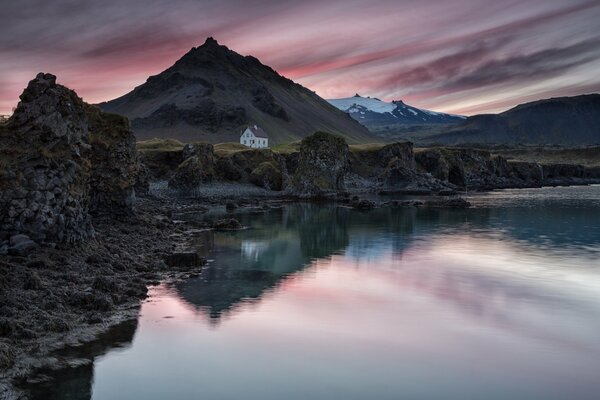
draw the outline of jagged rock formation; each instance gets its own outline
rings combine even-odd
[[[71,90],[56,83],[56,76],[40,73],[29,84],[21,96],[21,100],[9,122],[0,128],[1,173],[0,178],[0,248],[17,252],[33,245],[28,240],[35,243],[75,242],[91,237],[94,233],[89,212],[116,211],[130,211],[137,164],[135,140],[128,127],[127,121],[121,117],[108,115],[86,104]]]
[[[127,118],[118,115],[101,112],[97,107],[86,105],[86,111],[89,123],[89,140],[92,150],[90,154],[90,160],[92,167],[90,179],[90,212],[94,214],[115,214],[130,213],[135,197],[135,187],[138,175],[141,171],[136,148],[136,139],[132,132]]]
[[[301,139],[318,130],[324,130],[338,134],[353,142],[373,141],[373,137],[367,129],[311,91],[280,75],[254,57],[241,55],[219,44],[209,37],[203,45],[193,48],[172,66],[159,74],[151,77],[143,84],[124,96],[99,105],[103,110],[127,116],[132,122],[135,134],[139,138],[167,137],[189,142],[203,141],[211,143],[238,142],[241,130],[249,124],[259,124],[269,135],[270,143],[274,144]]]
[[[416,168],[413,144],[409,142],[399,142],[381,146],[370,146],[363,148],[353,149],[350,153],[350,169],[347,179],[350,188],[361,189],[368,188],[386,191],[396,191],[417,192],[436,191],[453,188],[453,186],[445,184],[426,173]]]
[[[169,187],[180,190],[190,190],[194,189],[203,183],[211,182],[214,179],[215,171],[214,148],[211,144],[203,143],[186,144],[182,151],[182,156],[184,160],[177,168],[174,175],[169,181]]]
[[[318,132],[302,140],[299,153],[298,164],[292,180],[292,192],[301,197],[309,197],[325,195],[345,190],[345,176],[349,168],[349,150],[348,145],[343,138],[324,132]]]
[[[265,189],[279,191],[283,189],[285,183],[284,180],[285,178],[280,167],[272,162],[263,162],[256,167],[251,173],[249,179],[254,184]]]
[[[270,149],[248,149],[221,155],[216,162],[217,173],[220,179],[226,181],[235,181],[243,183],[253,183],[259,186],[274,190],[283,190],[288,184],[289,178],[284,157]]]
[[[511,162],[501,156],[494,155],[487,151],[464,148],[434,148],[420,151],[415,154],[417,165],[437,179],[450,183],[461,189],[476,190],[487,190],[500,188],[536,187],[544,185],[559,185],[589,183],[600,181],[600,175],[596,170],[579,165],[569,164],[542,164],[530,162]]]
[[[56,78],[49,74],[39,74],[28,86],[21,96],[21,100],[1,137],[3,172],[0,182],[0,242],[7,241],[12,235],[25,234],[36,242],[73,242],[90,237],[94,232],[89,214],[89,179],[92,167],[89,159],[88,120],[83,101],[71,90],[56,84]]]

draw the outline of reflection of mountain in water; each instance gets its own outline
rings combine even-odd
[[[127,347],[131,344],[138,325],[138,319],[133,319],[115,326],[95,340],[83,346],[64,349],[54,355],[60,359],[80,359],[88,361],[76,367],[61,369],[57,371],[39,371],[39,378],[50,377],[38,384],[28,385],[27,390],[31,400],[60,400],[64,399],[85,400],[92,398],[92,388],[94,377],[94,365],[95,359],[118,347]]]
[[[215,261],[204,268],[201,276],[177,284],[177,290],[186,301],[208,312],[212,320],[218,320],[224,312],[229,310],[242,301],[248,302],[261,297],[265,291],[272,289],[284,278],[301,270],[314,259],[325,257],[345,249],[348,244],[348,234],[346,229],[348,210],[334,207],[321,207],[313,205],[301,205],[274,210],[266,214],[238,215],[242,225],[252,226],[249,230],[227,234],[216,234],[214,240],[214,248],[211,256]]]
[[[333,205],[299,204],[261,214],[241,214],[237,216],[243,224],[252,228],[245,231],[215,235],[212,257],[215,261],[208,265],[199,277],[178,284],[177,289],[184,300],[198,308],[206,311],[215,322],[239,304],[259,300],[264,293],[272,290],[286,277],[304,269],[314,260],[341,253],[357,258],[375,257],[386,249],[400,255],[415,240],[435,233],[488,232],[494,228],[519,240],[525,240],[539,246],[549,240],[569,252],[569,241],[589,236],[589,232],[581,235],[564,233],[577,229],[577,225],[565,226],[564,222],[553,224],[567,216],[569,221],[583,225],[597,209],[586,207],[564,209],[560,207],[534,207],[478,208],[466,210],[450,210],[383,207],[365,213]]]
[[[424,233],[445,225],[462,224],[466,215],[455,211],[439,211],[398,208],[383,208],[365,212],[358,212],[349,208],[326,205],[303,204],[290,206],[263,214],[238,215],[243,225],[252,226],[249,230],[226,234],[215,234],[212,256],[214,262],[205,267],[201,276],[179,283],[177,289],[181,296],[189,303],[207,312],[212,320],[217,321],[222,315],[240,303],[247,303],[258,299],[288,276],[302,270],[314,260],[349,250],[354,256],[360,257],[381,248],[373,241],[382,236],[393,241],[393,250],[400,253],[414,239],[415,233]],[[477,217],[485,219],[487,212],[481,212]]]

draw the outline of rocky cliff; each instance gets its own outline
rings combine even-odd
[[[467,148],[432,148],[418,151],[415,155],[418,168],[430,174],[440,181],[449,183],[462,190],[489,190],[501,188],[537,187],[545,185],[567,185],[600,182],[600,175],[596,169],[574,164],[544,164],[532,162],[509,161],[502,156],[494,155],[487,151]]]
[[[345,177],[349,167],[349,148],[347,143],[340,137],[323,132],[318,132],[302,140],[299,153],[297,166],[291,184],[293,193],[302,197],[310,197],[327,195],[345,190]]]
[[[5,251],[19,252],[41,243],[75,242],[95,235],[89,213],[106,211],[115,212],[130,212],[132,205],[133,187],[138,166],[134,139],[126,119],[103,113],[94,107],[87,105],[71,90],[56,83],[56,76],[41,73],[28,84],[13,115],[0,131],[0,247]]]

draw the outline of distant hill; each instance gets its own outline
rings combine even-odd
[[[376,98],[364,97],[357,94],[352,97],[327,100],[334,106],[347,113],[360,123],[370,128],[374,127],[396,125],[450,124],[454,124],[462,122],[467,117],[456,115],[441,113],[409,106],[402,101],[398,101],[386,102]]]
[[[600,144],[600,94],[591,94],[572,97],[566,97],[546,99],[520,105],[500,114],[492,114],[476,115],[468,118],[461,124],[446,128],[440,132],[433,131],[420,133],[419,137],[411,139],[421,143],[428,144],[461,145],[466,144],[510,144],[575,146]]]
[[[256,124],[263,128],[269,136],[271,145],[297,140],[319,131],[326,131],[342,136],[351,143],[372,142],[376,139],[367,129],[311,91],[279,74],[253,57],[241,55],[219,44],[209,37],[204,44],[192,49],[167,70],[149,78],[146,82],[124,96],[98,105],[101,109],[130,117],[135,135],[140,139],[157,137],[178,139],[184,141],[197,141],[218,142],[237,141],[243,128],[250,124]]]

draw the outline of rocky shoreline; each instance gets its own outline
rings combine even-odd
[[[65,367],[70,361],[53,355],[62,347],[88,342],[117,323],[136,317],[142,300],[147,296],[147,287],[166,279],[180,279],[201,269],[204,261],[191,247],[191,242],[202,230],[233,230],[242,228],[235,219],[206,217],[207,211],[217,208],[223,213],[239,209],[258,213],[293,201],[336,201],[342,206],[366,211],[376,206],[466,208],[470,204],[454,194],[474,190],[600,183],[600,169],[577,165],[512,162],[483,150],[451,148],[414,149],[409,142],[351,148],[342,138],[319,131],[288,150],[225,148],[200,142],[166,148],[138,149],[126,117],[105,113],[83,102],[74,92],[56,83],[55,76],[39,73],[24,92],[13,117],[0,127],[0,399],[25,399],[18,387],[26,384],[35,371]],[[440,197],[424,201],[410,200],[379,203],[363,197],[367,194],[422,194]]]

